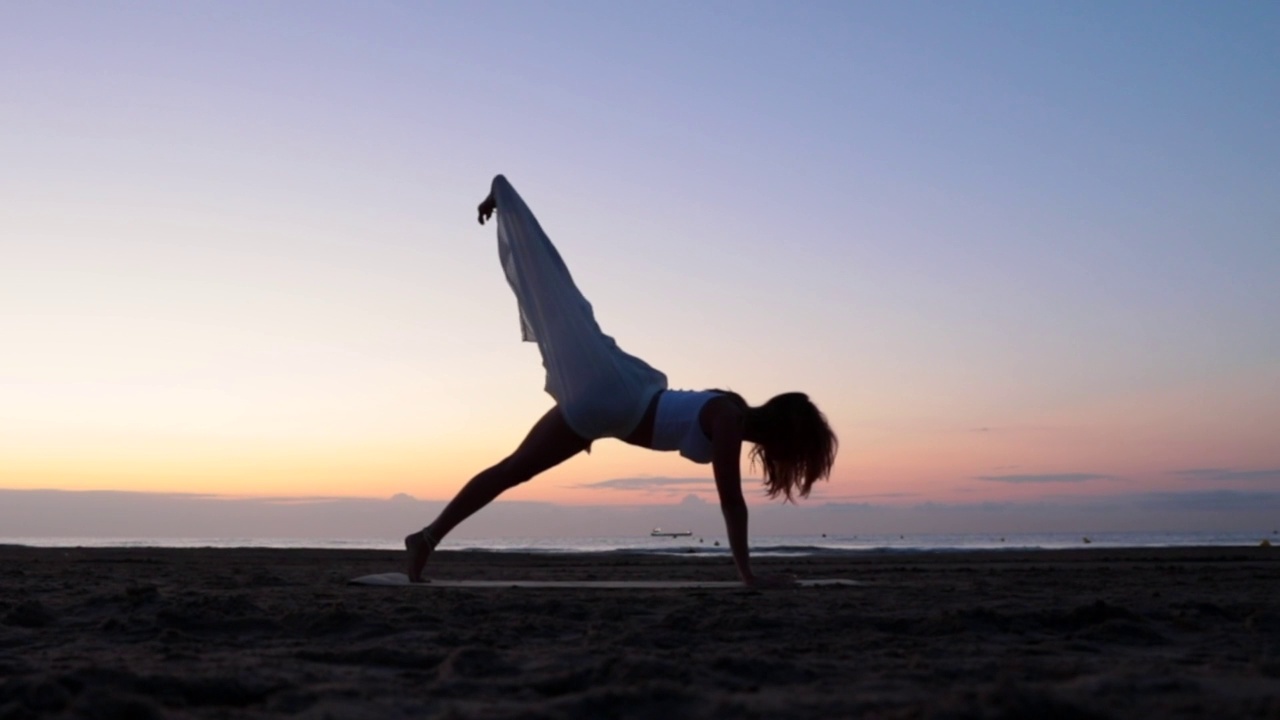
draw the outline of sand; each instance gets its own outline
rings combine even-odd
[[[436,591],[346,586],[348,577],[400,569],[398,553],[363,551],[164,549],[39,549],[0,546],[0,719],[47,717],[148,718],[662,718],[985,718],[1280,717],[1280,548],[1226,548],[963,553],[756,560],[758,568],[866,581],[867,585],[789,590],[441,589]],[[733,579],[728,559],[441,552],[429,570],[438,577],[463,579]]]

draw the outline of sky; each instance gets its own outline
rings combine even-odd
[[[561,251],[605,331],[683,388],[730,387],[757,403],[781,391],[804,390],[823,408],[842,442],[834,475],[777,528],[802,533],[823,508],[953,509],[949,526],[989,529],[971,509],[997,506],[1009,526],[1034,508],[1117,508],[1160,506],[1169,529],[1213,524],[1259,524],[1258,508],[1280,509],[1280,31],[1280,6],[1267,2],[552,2],[4,3],[0,13],[0,498],[70,497],[79,492],[256,499],[446,500],[470,475],[508,454],[549,405],[536,346],[521,342],[515,302],[498,267],[494,226],[477,226],[474,210],[496,172],[509,177]],[[608,441],[503,497],[515,507],[625,508],[715,501],[709,467]],[[520,532],[555,532],[541,517]],[[749,502],[766,502],[749,472]]]

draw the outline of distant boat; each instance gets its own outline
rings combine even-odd
[[[687,537],[692,535],[692,531],[664,531],[660,528],[654,528],[651,532],[651,537],[667,537],[671,538],[680,537]]]

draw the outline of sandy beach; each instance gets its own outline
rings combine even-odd
[[[43,549],[0,546],[0,718],[70,717],[313,718],[931,718],[1280,717],[1280,550],[1270,548],[1104,549],[759,559],[756,566],[812,578],[851,578],[867,583],[857,587],[774,590],[453,590],[347,586],[348,577],[398,570],[400,557],[392,552],[235,549]],[[441,552],[429,570],[435,577],[465,579],[734,579],[728,560],[611,555],[538,555]]]

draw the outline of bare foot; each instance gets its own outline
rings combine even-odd
[[[425,582],[421,575],[433,549],[426,541],[420,532],[415,532],[405,537],[404,542],[407,553],[407,564],[406,573],[410,582],[415,583]]]

